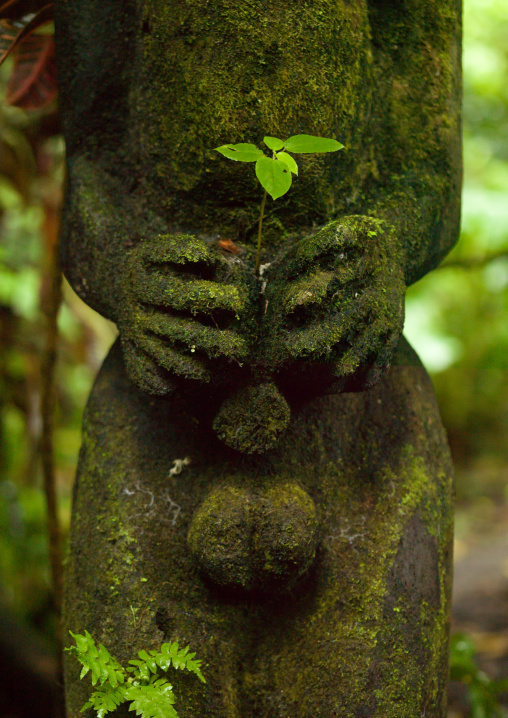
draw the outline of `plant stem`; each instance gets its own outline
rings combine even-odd
[[[48,519],[49,553],[54,605],[56,617],[55,638],[55,650],[57,661],[57,674],[58,689],[55,695],[54,718],[65,718],[65,707],[63,691],[63,641],[61,620],[63,583],[63,571],[61,537],[61,527],[59,522],[54,449],[55,372],[59,339],[57,319],[62,299],[62,276],[59,254],[59,231],[60,193],[56,192],[56,197],[44,200],[45,214],[44,232],[47,254],[47,263],[45,280],[47,292],[42,301],[42,310],[45,320],[46,344],[41,357],[41,409],[42,427],[40,447]]]
[[[265,189],[264,193],[262,203],[261,202],[260,215],[258,229],[258,236],[256,256],[255,270],[255,274],[257,277],[259,273],[260,259],[261,248],[262,234],[262,224],[264,216],[264,212],[267,195],[267,191]]]

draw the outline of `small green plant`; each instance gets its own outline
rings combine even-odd
[[[462,633],[458,633],[451,636],[450,647],[450,676],[451,680],[462,682],[467,686],[467,694],[471,709],[471,718],[503,718],[507,715],[499,704],[498,698],[501,693],[508,691],[508,679],[500,680],[493,680],[478,667],[475,658],[477,651],[475,643],[469,635]]]
[[[70,633],[76,641],[76,645],[65,649],[77,658],[82,665],[81,678],[91,671],[92,685],[97,686],[81,711],[91,708],[96,711],[99,718],[114,710],[121,704],[131,700],[130,710],[143,718],[179,718],[174,706],[175,698],[172,686],[165,677],[158,676],[159,669],[164,672],[170,667],[194,672],[202,682],[206,682],[200,670],[201,661],[194,659],[195,653],[189,653],[189,648],[179,649],[178,643],[164,643],[159,650],[142,651],[138,652],[139,659],[130,660],[126,670],[113,658],[102,644],[97,647],[91,635],[86,630],[84,635]]]
[[[317,137],[304,134],[293,136],[284,141],[270,136],[265,136],[263,141],[272,152],[272,157],[266,156],[262,150],[250,143],[229,144],[214,148],[228,159],[243,162],[255,162],[255,169],[256,175],[264,190],[260,211],[255,269],[256,276],[259,270],[262,236],[262,227],[265,205],[268,193],[274,201],[287,193],[291,186],[293,174],[298,175],[298,165],[290,153],[300,154],[333,152],[344,148],[344,145],[333,139]]]

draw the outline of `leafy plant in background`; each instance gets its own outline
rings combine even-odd
[[[5,103],[28,110],[39,109],[52,103],[57,95],[56,64],[54,38],[51,24],[53,19],[54,9],[54,0],[0,0],[0,65],[10,55],[14,61],[7,87]]]
[[[264,190],[260,211],[255,269],[255,275],[259,272],[260,257],[262,237],[262,227],[265,205],[268,193],[274,201],[287,193],[292,183],[292,174],[298,175],[298,165],[289,152],[297,154],[310,154],[331,152],[343,149],[344,145],[333,139],[323,138],[303,134],[293,136],[284,141],[270,136],[265,136],[263,141],[272,152],[272,157],[266,156],[262,150],[250,143],[229,144],[214,148],[228,159],[243,162],[255,162],[255,168],[256,176]]]
[[[500,680],[493,680],[479,668],[475,660],[475,656],[477,652],[476,646],[473,640],[468,634],[458,633],[451,637],[450,652],[450,679],[464,683],[467,687],[467,694],[471,707],[471,718],[505,718],[506,714],[502,709],[498,701],[500,694],[508,690],[508,679]]]
[[[114,710],[121,704],[127,701],[131,701],[130,709],[143,718],[178,718],[178,714],[173,706],[175,699],[172,686],[166,678],[158,676],[159,669],[165,673],[170,667],[194,673],[202,682],[206,682],[200,670],[201,661],[194,659],[195,653],[189,653],[189,647],[180,650],[177,642],[163,644],[159,650],[138,651],[139,659],[129,660],[129,668],[125,669],[113,658],[102,644],[97,647],[91,635],[86,630],[84,635],[70,633],[76,641],[76,645],[65,649],[77,658],[82,665],[81,678],[91,671],[92,685],[97,687],[92,693],[88,702],[83,706],[82,711],[91,708],[95,710],[99,718]]]

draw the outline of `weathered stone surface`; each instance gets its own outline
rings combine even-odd
[[[299,367],[304,380],[313,362],[327,363],[331,376],[323,384],[334,389],[364,388],[377,379],[389,361],[402,325],[404,287],[435,267],[457,239],[460,187],[460,4],[456,0],[347,2],[340,0],[307,2],[226,0],[219,4],[193,0],[66,0],[58,4],[56,20],[63,115],[68,152],[68,190],[64,221],[63,263],[67,275],[80,296],[119,325],[130,377],[144,390],[159,395],[173,392],[178,379],[222,386],[223,397],[247,383],[270,381]],[[251,165],[228,161],[212,149],[228,141],[261,142],[264,133],[285,137],[302,132],[339,138],[347,151],[330,155],[301,155],[301,171],[288,195],[267,208],[263,257],[266,269],[260,282],[251,273],[261,194]],[[219,238],[236,241],[241,253],[232,256],[220,249]]]
[[[135,388],[124,373],[118,344],[101,370],[86,411],[84,436],[75,495],[71,550],[67,568],[66,623],[74,632],[88,630],[123,662],[137,650],[156,647],[164,640],[180,640],[204,660],[203,671],[208,682],[204,686],[191,676],[172,676],[181,717],[290,718],[367,716],[371,718],[444,717],[452,523],[452,468],[428,376],[406,346],[384,380],[367,392],[318,398],[293,413],[293,420],[276,448],[257,458],[243,459],[220,443],[207,422],[197,421],[183,401],[149,397]],[[295,539],[301,547],[304,522],[284,521],[270,525],[262,509],[282,507],[290,501],[309,515],[308,537],[315,530],[317,548],[313,543],[296,568],[282,559],[268,566],[258,560],[271,540],[286,558]],[[79,666],[74,661],[67,666],[69,717],[77,717],[89,688],[78,680]],[[208,524],[205,510],[217,502],[216,521],[230,522],[226,534]],[[257,498],[260,547],[257,543],[249,503]],[[170,475],[175,460],[191,459],[179,474]],[[242,530],[251,535],[242,542]]]
[[[444,718],[451,527],[451,465],[430,382],[413,352],[400,338],[405,287],[438,264],[458,235],[460,179],[460,2],[456,0],[312,0],[170,0],[60,0],[55,7],[62,108],[68,154],[68,187],[62,240],[64,271],[83,299],[117,323],[121,337],[101,371],[87,408],[73,512],[72,544],[67,573],[66,625],[74,631],[87,629],[123,662],[137,650],[178,638],[204,659],[205,686],[180,675],[173,680],[182,718],[331,718]],[[302,157],[300,174],[287,197],[267,208],[261,277],[253,274],[256,223],[261,196],[251,166],[229,162],[211,149],[226,142],[261,142],[264,133],[284,138],[299,132],[338,138],[347,152]],[[69,717],[77,716],[86,694],[74,666],[67,666]],[[233,240],[239,254],[225,253],[218,240]],[[171,470],[178,459],[191,458],[179,475]]]

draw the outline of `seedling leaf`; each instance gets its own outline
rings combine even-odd
[[[337,151],[344,148],[344,145],[333,139],[317,137],[303,134],[290,137],[284,142],[284,149],[289,152],[298,153],[321,153]]]
[[[276,156],[277,159],[285,163],[293,174],[298,175],[298,166],[296,162],[293,157],[285,152],[278,152]]]
[[[237,161],[246,162],[255,162],[260,158],[265,156],[261,149],[257,148],[255,145],[248,143],[239,143],[237,144],[231,144],[225,145],[215,148],[215,149],[227,158]]]
[[[257,160],[255,168],[257,178],[268,194],[275,200],[285,194],[291,186],[292,180],[292,176],[286,163],[264,156]]]
[[[277,151],[282,149],[284,145],[284,141],[274,137],[266,136],[263,139],[264,143],[273,151]]]

